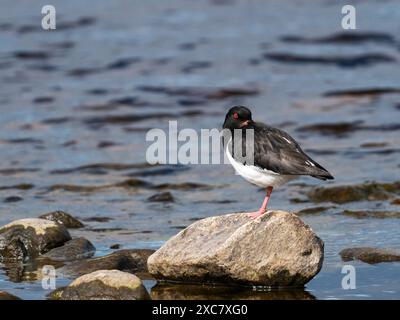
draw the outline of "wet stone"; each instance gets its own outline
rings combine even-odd
[[[282,63],[305,64],[322,64],[335,65],[339,67],[346,68],[363,67],[373,65],[379,63],[389,63],[397,61],[393,56],[381,53],[373,54],[363,54],[351,56],[333,56],[306,55],[287,53],[266,53],[263,58]]]
[[[400,194],[400,182],[387,183],[369,182],[360,184],[328,187],[318,187],[313,189],[309,192],[307,194],[310,200],[316,203],[324,202],[343,203],[358,201],[372,201],[387,200],[393,198],[395,195]]]
[[[48,220],[56,222],[63,225],[67,228],[80,228],[84,227],[83,223],[69,214],[63,211],[58,210],[53,212],[52,212],[39,216],[39,218]]]
[[[224,99],[234,97],[246,96],[250,96],[259,94],[259,90],[255,88],[222,88],[210,89],[191,87],[175,87],[149,86],[139,86],[138,89],[145,92],[158,93],[162,93],[171,96],[194,97],[199,97],[199,98],[215,100]]]
[[[339,90],[329,91],[325,93],[324,94],[325,97],[334,97],[349,96],[353,97],[372,96],[382,95],[385,94],[400,93],[400,88],[390,87],[370,87],[372,88],[351,89]]]
[[[8,196],[10,197],[6,197],[3,201],[5,203],[9,203],[22,201],[23,199],[22,197],[18,196]]]
[[[148,272],[147,265],[147,258],[155,251],[148,249],[128,249],[124,250],[120,250],[102,257],[98,257],[80,261],[77,261],[63,267],[62,273],[71,277],[78,276],[99,270],[110,270],[114,269],[134,273],[141,272],[146,273]]]
[[[148,201],[153,202],[173,202],[174,200],[174,198],[170,192],[162,192],[149,197],[148,200]]]
[[[141,58],[137,57],[128,57],[126,58],[121,58],[113,62],[106,66],[106,69],[112,70],[115,69],[124,69],[135,63],[137,63],[141,61]]]
[[[400,212],[392,211],[381,211],[365,210],[361,211],[345,210],[343,213],[344,215],[360,219],[365,218],[378,218],[382,219],[385,218],[400,218]]]
[[[339,253],[343,261],[359,260],[370,264],[374,264],[384,262],[389,262],[400,261],[400,251],[379,248],[365,247],[357,247],[353,248],[348,248],[343,250]]]
[[[123,181],[111,184],[103,185],[79,185],[59,184],[53,185],[49,187],[49,191],[53,191],[60,190],[71,192],[96,192],[105,190],[113,188],[124,188],[128,189],[132,188],[147,187],[150,185],[148,182],[138,179],[131,178]]]
[[[90,222],[108,222],[114,219],[110,217],[97,217],[95,216],[93,217],[82,218],[83,221]]]
[[[29,259],[38,257],[39,255],[47,252],[52,249],[60,246],[72,238],[65,227],[55,222],[43,219],[31,218],[33,219],[25,219],[17,220],[0,228],[0,260],[19,260],[23,261]]]
[[[15,52],[14,53],[14,57],[23,60],[44,60],[49,58],[50,56],[48,52],[44,51],[17,51]]]
[[[97,144],[97,148],[107,148],[120,145],[121,144],[111,141],[101,141]]]
[[[398,198],[394,199],[391,203],[391,204],[396,205],[400,205],[400,198]]]
[[[285,36],[281,37],[281,41],[291,43],[314,44],[348,44],[352,45],[365,43],[370,42],[377,43],[396,44],[396,39],[391,35],[386,33],[378,32],[354,32],[348,31],[346,32],[341,32],[335,33],[331,35],[320,37],[309,38],[298,36]]]
[[[95,272],[83,275],[64,288],[57,290],[50,295],[50,298],[62,300],[146,300],[150,299],[149,295],[142,283],[142,281],[135,275],[117,270],[100,270]]]
[[[326,123],[322,123],[303,126],[298,128],[297,131],[302,132],[315,132],[319,133],[323,135],[333,135],[339,137],[344,137],[353,132],[361,128],[362,121],[355,121],[353,122],[344,122]]]
[[[82,237],[78,238],[75,238],[66,242],[64,245],[53,249],[41,256],[43,258],[49,259],[53,261],[69,261],[85,259],[90,258],[95,254],[96,249],[92,243],[86,239]]]
[[[296,214],[299,215],[316,214],[321,213],[331,208],[332,207],[328,207],[318,206],[320,207],[315,207],[307,208],[297,211]]]
[[[36,168],[7,168],[3,169],[0,169],[0,174],[5,175],[13,175],[22,173],[35,172],[40,171],[40,169]],[[25,184],[28,185],[30,187],[34,187],[34,185],[30,184]]]
[[[181,183],[165,183],[153,186],[154,189],[164,189],[183,190],[193,190],[197,189],[208,190],[215,188],[215,186],[208,185],[199,183],[189,182],[185,182]]]
[[[21,300],[21,299],[7,292],[3,291],[0,290],[0,300]]]
[[[151,165],[147,163],[128,164],[120,163],[94,163],[67,169],[62,169],[54,170],[49,173],[54,174],[59,174],[82,173],[89,173],[93,170],[102,169],[100,170],[121,171],[132,169],[141,169],[155,166],[156,165]]]
[[[360,147],[365,148],[381,148],[387,146],[387,143],[383,142],[367,142],[369,143],[364,143],[360,145]]]

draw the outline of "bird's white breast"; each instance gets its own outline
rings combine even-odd
[[[253,184],[265,188],[270,186],[273,187],[278,187],[282,185],[295,178],[297,176],[287,175],[282,175],[278,173],[252,165],[245,165],[235,160],[232,156],[229,150],[230,140],[227,144],[226,151],[227,157],[230,162],[238,174],[241,175],[244,179]]]

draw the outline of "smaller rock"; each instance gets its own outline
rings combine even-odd
[[[120,249],[121,245],[119,244],[114,244],[109,247],[111,249]]]
[[[81,220],[88,222],[108,222],[114,219],[110,217],[99,217],[93,216],[95,217],[90,217],[84,218]]]
[[[361,211],[345,210],[343,213],[344,215],[353,217],[358,219],[367,218],[381,218],[379,219],[388,218],[400,218],[400,212],[394,211],[375,211],[367,210]]]
[[[149,295],[139,278],[135,275],[117,270],[100,270],[95,272],[81,276],[75,280],[68,286],[60,290],[55,291],[51,296],[55,299],[66,300],[146,300],[150,299]]]
[[[69,261],[90,258],[94,255],[96,249],[91,242],[84,238],[80,237],[67,241],[63,246],[55,248],[46,253],[41,257],[46,258],[55,261]]]
[[[10,196],[4,199],[5,204],[6,203],[18,202],[23,200],[23,198],[19,196]]]
[[[23,260],[35,258],[41,254],[45,253],[52,249],[62,245],[67,241],[72,239],[66,228],[56,222],[43,219],[32,218],[30,219],[23,219],[17,220],[0,228],[0,261],[5,260]]]
[[[400,251],[391,250],[378,248],[366,247],[355,247],[353,248],[348,248],[343,250],[339,253],[343,261],[359,260],[369,264],[374,264],[383,262],[387,262],[400,261]]]
[[[318,206],[320,207],[315,207],[307,208],[300,210],[297,212],[295,213],[298,215],[315,214],[323,212],[331,208],[332,207],[328,207]]]
[[[396,205],[400,205],[400,198],[398,198],[394,199],[391,203],[391,204]]]
[[[0,290],[0,300],[21,300],[21,299],[7,292],[3,291]]]
[[[332,202],[341,204],[356,201],[370,201],[385,200],[393,198],[394,195],[400,193],[400,182],[398,181],[391,183],[368,182],[360,184],[328,187],[316,187],[307,194],[310,200],[317,203],[324,202]]]
[[[77,261],[62,268],[62,273],[70,277],[78,276],[100,270],[110,270],[114,269],[134,273],[142,273],[146,274],[148,272],[147,265],[147,258],[156,251],[148,249],[127,249],[125,250],[120,250],[106,256],[93,258],[85,260]]]
[[[69,214],[63,211],[56,211],[41,215],[39,218],[57,222],[57,223],[62,224],[67,228],[80,228],[84,227],[83,223],[78,220]]]
[[[175,200],[170,192],[163,192],[154,195],[148,198],[148,201],[155,202],[172,202]]]

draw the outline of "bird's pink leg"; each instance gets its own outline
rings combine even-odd
[[[271,192],[272,194],[273,187],[268,187],[266,190],[266,195],[264,199],[263,203],[261,207],[258,211],[247,213],[250,218],[255,219],[260,216],[266,212],[268,202],[270,198]]]

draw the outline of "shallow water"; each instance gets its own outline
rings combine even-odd
[[[197,219],[218,214],[256,209],[264,194],[234,174],[230,165],[196,165],[161,168],[144,168],[107,166],[77,170],[68,169],[99,163],[140,164],[145,162],[146,133],[149,128],[167,129],[169,120],[178,120],[178,128],[220,128],[227,108],[235,104],[251,105],[254,118],[286,130],[297,139],[308,153],[337,178],[332,182],[322,182],[309,178],[297,180],[274,192],[269,207],[295,211],[316,206],[312,203],[293,203],[288,199],[305,197],[301,193],[316,185],[338,185],[368,181],[391,182],[400,179],[399,93],[325,96],[327,92],[360,88],[400,88],[398,32],[395,21],[399,21],[400,11],[397,1],[357,3],[358,32],[381,32],[395,40],[386,42],[372,41],[357,43],[295,43],[280,40],[285,36],[317,38],[340,32],[341,4],[336,1],[270,1],[268,5],[261,1],[111,1],[98,0],[90,7],[79,1],[52,1],[57,10],[59,27],[56,31],[40,31],[40,7],[31,1],[2,0],[0,14],[0,112],[1,188],[23,184],[33,184],[32,189],[0,188],[0,222],[0,226],[18,218],[34,217],[52,210],[63,210],[83,219],[94,216],[113,218],[107,222],[86,222],[87,228],[70,232],[75,236],[83,236],[93,242],[99,255],[110,253],[110,245],[117,243],[124,248],[157,248],[171,236]],[[322,270],[307,286],[305,296],[320,299],[396,299],[400,297],[400,263],[367,264],[360,262],[342,262],[338,253],[346,247],[369,246],[400,249],[400,219],[357,219],[340,214],[345,209],[400,210],[388,201],[362,201],[336,206],[320,214],[308,215],[302,217],[325,242],[325,258]],[[101,190],[72,192],[54,186],[64,184],[77,186],[114,184],[132,178],[137,178],[153,184],[193,182],[210,185],[215,188],[190,190],[168,189],[176,200],[170,203],[150,202],[146,199],[159,191],[149,188],[105,188]],[[290,63],[269,59],[264,55],[280,53],[305,56],[331,56],[354,57],[367,54],[379,54],[391,57],[395,61],[346,66],[329,63]],[[221,87],[253,89],[260,93],[216,99],[206,94],[177,94],[144,90],[143,86],[174,88],[191,87],[206,91]],[[44,299],[48,291],[42,289],[40,281],[12,283],[4,270],[0,270],[0,288],[25,299]],[[347,264],[355,265],[357,273],[357,290],[342,290],[342,267]],[[347,130],[304,129],[319,123],[359,123]],[[199,293],[172,288],[175,297],[218,297],[218,290]],[[267,298],[272,296],[253,292],[224,294],[224,298]],[[71,280],[60,277],[56,285],[63,286]],[[375,148],[360,147],[366,143],[380,143]],[[155,281],[144,281],[150,291]],[[82,17],[92,17],[82,23]]]

